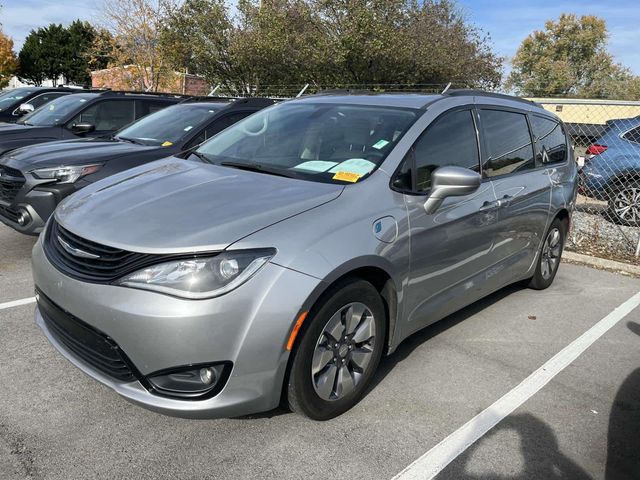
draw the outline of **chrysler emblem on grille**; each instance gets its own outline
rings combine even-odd
[[[90,259],[97,259],[101,257],[98,255],[83,251],[70,245],[69,243],[65,241],[58,235],[57,238],[60,244],[64,249],[66,251],[73,256]]]

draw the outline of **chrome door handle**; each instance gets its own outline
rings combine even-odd
[[[508,195],[504,195],[501,199],[497,200],[498,206],[499,208],[502,207],[508,206],[511,202],[513,198],[513,197]]]

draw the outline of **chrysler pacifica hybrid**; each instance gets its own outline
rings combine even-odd
[[[37,293],[36,321],[53,345],[75,365],[132,402],[163,413],[187,417],[227,417],[269,410],[283,402],[295,411],[315,419],[330,419],[355,405],[370,384],[382,355],[391,354],[406,337],[508,284],[523,281],[536,290],[548,287],[556,276],[576,194],[576,168],[562,122],[535,104],[508,97],[471,91],[453,91],[446,94],[314,95],[271,106],[233,125],[196,149],[188,159],[168,158],[123,172],[91,185],[62,202],[33,249],[33,268]]]

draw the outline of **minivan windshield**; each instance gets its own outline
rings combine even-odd
[[[380,165],[402,136],[422,112],[418,110],[404,108],[325,103],[292,102],[280,104],[261,111],[231,126],[202,145],[195,153],[201,160],[236,168],[241,168],[272,174],[296,177],[325,183],[353,183],[361,180],[370,174]]]
[[[53,126],[61,124],[67,121],[70,115],[75,113],[80,107],[97,94],[75,94],[59,97],[44,105],[40,108],[24,116],[19,122],[26,125],[43,126]]]
[[[8,109],[18,105],[23,99],[36,90],[36,88],[24,87],[26,88],[18,88],[0,93],[0,111]]]
[[[221,103],[208,105],[194,105],[187,104],[171,106],[144,117],[130,126],[126,127],[116,134],[116,138],[143,144],[157,146],[161,145],[168,146],[179,141],[194,129],[204,124],[220,110],[225,104]]]

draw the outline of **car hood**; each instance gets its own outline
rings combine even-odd
[[[50,142],[30,146],[17,149],[5,155],[1,162],[6,165],[24,172],[39,168],[76,165],[107,162],[112,159],[130,155],[136,155],[156,150],[163,150],[163,147],[155,146],[144,146],[121,141],[86,139],[74,140]],[[170,151],[165,155],[171,155]]]
[[[29,126],[20,124],[4,123],[0,123],[0,154],[4,153],[8,151],[34,143],[57,140],[60,138],[60,127],[47,127]]]
[[[98,243],[126,250],[145,253],[176,253],[221,250],[240,239],[268,226],[337,198],[343,190],[344,186],[300,180],[241,170],[171,157],[129,170],[95,183],[66,199],[55,212],[56,219],[63,227],[80,236]]]

